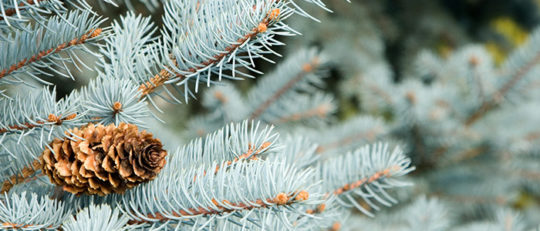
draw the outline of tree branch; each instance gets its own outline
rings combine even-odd
[[[391,172],[396,170],[397,169],[401,168],[402,167],[395,165],[397,166],[392,166],[386,169],[376,172],[372,175],[359,180],[358,181],[346,184],[339,188],[335,189],[332,193],[335,195],[340,195],[354,189],[373,182],[383,178],[391,176]]]
[[[260,22],[258,26],[252,29],[251,32],[238,39],[236,43],[231,45],[227,47],[219,54],[214,56],[210,59],[202,62],[199,67],[195,68],[190,68],[184,72],[196,73],[200,70],[204,69],[213,64],[221,62],[224,58],[231,54],[238,48],[244,44],[247,41],[257,36],[258,34],[266,32],[269,25],[271,21],[278,17],[279,13],[279,9],[276,8],[267,14],[265,18]],[[140,85],[139,90],[141,93],[141,98],[143,98],[155,91],[155,89],[163,85],[167,81],[173,78],[177,78],[181,79],[186,77],[187,75],[169,71],[170,67],[166,67],[148,81]],[[173,63],[177,66],[176,60],[172,59]]]
[[[484,116],[490,111],[498,106],[501,100],[511,89],[513,87],[537,64],[540,62],[540,53],[538,53],[533,59],[524,66],[515,72],[511,77],[501,88],[496,91],[490,99],[486,101],[475,111],[466,119],[464,124],[468,127],[472,125]]]
[[[13,8],[10,8],[5,10],[3,15],[0,15],[0,20],[4,20],[4,17],[11,16],[17,12],[17,9]],[[45,0],[27,0],[26,3],[22,2],[17,5],[20,7],[22,7],[26,5],[30,5],[35,4],[39,2],[43,1]]]
[[[39,169],[41,169],[41,161],[37,158],[31,165],[26,167],[22,169],[22,174],[18,175],[15,175],[11,176],[8,180],[4,181],[2,187],[0,191],[0,193],[4,193],[9,191],[14,185],[19,183],[24,182]]]
[[[325,103],[313,108],[312,108],[306,111],[297,113],[279,118],[277,121],[272,122],[272,124],[284,123],[294,121],[298,121],[305,118],[316,117],[323,118],[327,116],[327,115],[330,111],[332,107],[333,106]]]
[[[52,123],[56,125],[60,125],[65,121],[74,119],[78,115],[74,113],[73,114],[63,117],[57,116],[53,114],[49,114],[48,119],[45,121],[38,121],[34,124],[27,122],[21,125],[9,125],[8,128],[0,128],[0,134],[9,132],[14,130],[18,130],[20,131],[24,130],[28,130],[41,126],[45,125],[47,123]]]
[[[257,150],[253,149],[256,148],[251,144],[247,145],[249,146],[249,150],[239,156],[234,158],[233,160],[230,160],[226,162],[227,166],[231,166],[234,163],[236,163],[242,160],[258,160],[257,154],[258,155],[264,152],[266,148],[270,146],[273,143],[269,142],[264,142]],[[217,165],[214,174],[218,174],[217,173],[220,169],[219,165]],[[194,181],[196,180],[197,176],[194,176]],[[203,176],[207,175],[205,171]]]
[[[294,199],[293,197],[297,192],[285,193],[280,193],[273,198],[261,199],[248,203],[240,202],[232,203],[226,200],[219,202],[213,198],[212,201],[217,208],[209,207],[190,208],[188,209],[176,211],[172,211],[171,214],[165,215],[161,213],[148,214],[145,216],[149,219],[156,220],[163,222],[172,219],[169,217],[173,216],[179,218],[188,216],[190,217],[204,215],[217,215],[227,213],[252,210],[259,208],[267,208],[273,206],[284,206],[293,204],[302,201],[307,200],[309,196],[308,192],[304,191],[300,191]],[[133,219],[128,222],[128,224],[140,224],[148,222],[142,219]]]
[[[316,150],[316,153],[322,153],[332,149],[344,146],[354,142],[355,141],[365,139],[373,140],[379,132],[378,126],[366,132],[352,135],[350,136],[345,137],[337,141],[325,144],[321,144]]]
[[[309,73],[313,72],[320,64],[318,57],[315,57],[307,63],[304,64],[302,71],[289,81],[273,95],[269,98],[256,109],[252,113],[249,120],[254,120],[258,118],[265,111],[276,101],[291,88],[297,83],[301,80]]]
[[[28,230],[33,227],[38,226],[34,224],[19,224],[7,222],[4,222],[0,224],[5,228],[9,229],[18,230],[22,229],[24,230]],[[47,229],[53,228],[52,227],[52,226],[48,226]]]
[[[17,63],[12,65],[8,68],[1,71],[0,74],[0,79],[23,67],[32,63],[38,61],[48,55],[53,53],[57,53],[69,47],[82,44],[86,42],[86,40],[99,36],[103,30],[100,28],[96,28],[98,29],[91,30],[86,33],[79,38],[73,38],[71,41],[63,43],[54,48],[49,48],[51,49],[41,51],[37,54],[33,55],[30,59],[25,58]]]

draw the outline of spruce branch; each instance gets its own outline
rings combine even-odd
[[[280,20],[281,14],[281,7],[279,4],[264,14],[266,15],[261,18],[257,25],[249,30],[234,42],[227,42],[230,44],[222,48],[215,47],[220,50],[212,50],[215,55],[210,56],[199,54],[202,57],[207,57],[207,59],[198,61],[198,63],[193,63],[185,57],[180,56],[174,52],[168,55],[167,59],[169,64],[164,67],[159,73],[155,75],[149,80],[141,84],[139,89],[144,97],[154,92],[155,89],[169,81],[174,82],[182,82],[186,79],[205,70],[209,70],[214,66],[221,66],[228,59],[237,52],[240,48],[250,46],[245,44],[251,41],[257,41],[257,35],[267,32],[268,28]],[[201,10],[202,4],[211,5],[215,4],[197,2],[197,6],[194,15],[196,21],[206,17],[206,12]],[[179,16],[172,15],[165,19],[169,19],[176,24],[186,19],[174,19]],[[199,35],[195,31],[193,36],[188,32],[187,36],[189,40]],[[165,39],[171,42],[179,40],[172,37]],[[173,12],[175,6],[171,2],[169,9]],[[179,67],[178,60],[180,57],[183,65]],[[181,6],[181,9],[188,9],[188,6]],[[272,1],[267,1],[272,5],[277,4]],[[178,29],[171,28],[176,34]],[[169,29],[172,26],[168,25]],[[218,33],[221,29],[218,28]],[[189,3],[195,3],[193,1]],[[220,72],[221,75],[221,67]]]
[[[136,84],[135,91],[139,87],[140,83],[146,81],[148,75],[152,75],[158,68],[156,63],[161,63],[154,57],[157,50],[156,38],[153,35],[157,29],[150,19],[150,17],[143,17],[130,12],[126,16],[121,17],[120,21],[114,21],[111,26],[111,35],[104,38],[106,43],[99,47],[100,52],[107,59],[102,59],[98,64],[104,71],[99,74],[105,78],[112,77],[125,80],[130,80]],[[140,100],[144,97],[139,96]]]
[[[466,119],[464,124],[468,127],[472,125],[477,121],[482,118],[490,111],[494,109],[499,105],[501,101],[510,90],[519,82],[524,78],[525,78],[526,74],[540,62],[540,51],[536,56],[518,70],[507,80],[505,84],[498,89],[492,96],[491,98],[486,101]]]
[[[319,155],[316,155],[317,144],[311,140],[305,137],[298,135],[295,136],[289,135],[283,139],[280,139],[279,145],[283,147],[279,152],[272,154],[268,155],[267,160],[273,160],[271,159],[281,160],[294,164],[300,168],[303,169],[314,166],[319,159]]]
[[[321,91],[317,91],[312,94],[294,93],[284,97],[274,104],[271,110],[266,111],[264,114],[264,120],[268,123],[277,125],[281,125],[285,123],[302,123],[311,125],[314,127],[323,126],[333,119],[332,115],[336,110],[335,101],[332,95],[323,93]]]
[[[294,167],[284,162],[272,161],[254,161],[250,162],[242,161],[230,165],[226,163],[187,169],[179,171],[170,164],[158,178],[148,184],[129,191],[122,198],[123,209],[131,218],[131,224],[161,222],[161,224],[174,223],[185,223],[191,221],[197,223],[197,219],[206,219],[225,218],[229,216],[240,216],[241,222],[246,223],[250,221],[250,217],[255,217],[261,213],[270,212],[276,214],[297,210],[296,206],[310,203],[318,197],[316,191],[313,199],[310,185],[307,181],[313,172],[309,170],[298,170]],[[227,171],[219,171],[215,174],[204,174],[217,168],[223,169],[227,167]],[[154,201],[153,197],[161,199],[152,203],[147,203],[146,199]],[[171,163],[182,160],[174,158]],[[198,176],[196,181],[191,180],[196,176]],[[280,222],[289,222],[285,219]]]
[[[130,230],[126,226],[129,218],[126,216],[120,213],[120,210],[111,208],[108,204],[96,205],[92,204],[78,212],[75,216],[70,216],[68,220],[61,225],[61,229],[67,231],[94,230],[112,230],[110,231]]]
[[[7,17],[14,15],[14,14],[19,12],[21,10],[18,8],[23,7],[29,5],[39,5],[39,2],[45,1],[47,0],[27,0],[20,3],[13,8],[11,8],[5,9],[3,4],[5,3],[1,2],[0,1],[0,6],[1,6],[0,10],[2,14],[0,14],[0,20],[4,20]]]
[[[33,91],[28,94],[19,93],[12,98],[0,98],[0,110],[3,116],[0,119],[0,142],[12,135],[18,135],[21,139],[29,135],[37,136],[41,137],[39,144],[42,144],[51,137],[62,133],[63,128],[71,126],[81,126],[84,122],[84,110],[79,110],[80,98],[74,93],[56,102],[56,94],[54,90],[51,92],[46,86],[38,91]]]
[[[310,118],[314,117],[319,118],[325,118],[334,107],[334,104],[333,104],[329,102],[323,102],[323,103],[316,105],[315,106],[304,111],[285,116],[280,118],[276,122],[272,122],[272,124],[284,123],[297,121],[307,119],[305,118]]]
[[[208,165],[218,162],[219,163],[223,162],[228,165],[245,160],[253,160],[265,158],[269,155],[273,154],[279,146],[278,140],[279,134],[273,131],[273,126],[264,126],[259,122],[252,121],[250,122],[246,120],[240,123],[232,123],[219,130],[207,135],[203,138],[199,138],[192,141],[181,149],[178,155],[182,156],[183,161],[179,162],[181,165],[177,168],[188,168],[193,166]]]
[[[49,199],[48,197],[34,193],[27,195],[27,192],[22,192],[20,195],[3,193],[0,197],[0,228],[5,229],[45,230],[49,230],[58,229],[63,221],[69,216],[70,210],[64,203]]]
[[[91,81],[81,92],[82,110],[84,110],[86,118],[94,122],[106,125],[111,124],[117,125],[123,122],[136,125],[142,128],[148,128],[144,120],[153,116],[148,107],[147,102],[140,100],[140,93],[137,89],[137,85],[128,79],[109,78],[100,73],[97,79]]]
[[[251,121],[252,120],[259,118],[268,108],[282,96],[293,88],[309,74],[313,73],[322,63],[319,55],[314,56],[307,60],[302,60],[301,69],[298,73],[287,82],[278,89],[275,90],[273,94],[266,99],[259,105],[254,109],[249,117]]]
[[[353,190],[356,188],[361,187],[366,184],[369,184],[386,177],[391,177],[393,172],[396,172],[402,169],[401,168],[400,166],[390,166],[390,167],[383,170],[378,171],[372,174],[354,182],[348,183],[340,187],[335,189],[332,193],[335,195],[340,195],[346,193],[351,190]]]
[[[15,74],[23,73],[30,76],[39,81],[44,82],[35,75],[39,74],[53,75],[41,69],[48,70],[53,73],[68,76],[60,71],[66,68],[64,63],[80,60],[73,51],[74,48],[81,49],[90,54],[96,55],[82,44],[88,44],[95,43],[103,30],[99,25],[105,20],[93,15],[90,11],[81,9],[48,18],[46,21],[39,24],[27,25],[22,29],[9,34],[6,41],[0,41],[0,46],[4,49],[0,56],[0,81],[7,81],[7,83],[14,83],[25,82]],[[58,55],[62,50],[69,55],[69,59],[61,57]],[[12,80],[6,80],[6,76],[13,76]]]
[[[85,43],[87,39],[91,39],[96,37],[100,35],[103,29],[99,28],[96,28],[84,34],[80,37],[71,39],[71,41],[60,44],[58,46],[45,50],[40,51],[39,53],[34,55],[29,58],[24,59],[15,64],[12,64],[9,68],[3,69],[0,73],[0,79],[27,65],[40,60],[45,57],[52,54],[60,52],[67,48]]]
[[[385,191],[391,188],[407,186],[409,183],[402,181],[400,177],[414,170],[411,164],[411,160],[403,154],[403,151],[396,147],[393,151],[388,151],[388,144],[367,145],[353,152],[346,155],[329,159],[319,164],[319,172],[322,182],[326,182],[322,186],[328,197],[332,195],[337,196],[338,203],[345,207],[355,207],[368,216],[374,215],[364,207],[358,203],[355,197],[362,199],[368,206],[377,210],[381,208],[374,202],[377,202],[388,207],[398,202]]]
[[[2,190],[7,192],[9,190],[15,185],[21,183],[25,183],[39,176],[36,173],[39,169],[34,168],[41,166],[35,161],[42,151],[43,140],[40,141],[41,138],[37,136],[27,135],[22,138],[13,136],[5,136],[0,146],[0,162],[3,166],[0,170],[0,182],[3,183]]]
[[[35,93],[31,93],[29,97],[19,94],[13,99],[4,98],[0,100],[0,110],[7,116],[0,118],[0,136],[4,133],[8,135],[18,133],[23,134],[43,129],[48,126],[59,126],[63,125],[74,126],[78,126],[90,122],[97,121],[103,124],[118,124],[122,122],[140,125],[144,125],[141,120],[150,116],[150,113],[145,102],[138,102],[139,95],[134,84],[129,81],[113,79],[98,78],[90,82],[90,84],[79,92],[75,91],[57,103],[54,89],[51,93],[46,87]],[[41,101],[40,105],[35,103]]]
[[[258,149],[255,149],[252,144],[248,144],[250,148],[246,152],[231,160],[225,161],[225,170],[232,165],[241,161],[255,161],[259,160],[258,155],[264,153],[272,143],[268,142],[264,142]],[[214,170],[214,174],[216,174],[221,170],[220,166],[216,166],[216,169]],[[197,176],[195,176],[193,181],[196,181]],[[206,172],[203,174],[206,175]]]
[[[505,69],[510,72],[509,77],[504,79],[503,84],[486,100],[475,110],[470,114],[464,122],[465,127],[470,127],[489,112],[498,107],[503,100],[511,91],[515,89],[518,84],[524,80],[530,77],[529,73],[534,73],[534,70],[540,62],[540,50],[538,47],[538,43],[540,40],[540,30],[536,30],[531,33],[528,43],[524,45],[514,52],[505,64]]]
[[[255,209],[267,209],[273,206],[289,206],[297,202],[307,200],[310,194],[306,191],[301,191],[299,192],[279,193],[274,197],[263,199],[258,199],[254,201],[233,203],[226,200],[219,202],[214,198],[210,199],[215,206],[206,208],[201,207],[197,208],[193,208],[177,211],[172,211],[169,215],[164,215],[160,213],[150,214],[145,215],[145,219],[150,219],[155,221],[164,222],[171,219],[170,215],[176,218],[183,217],[197,216],[206,215],[204,216],[213,215],[222,215],[226,213],[231,213],[241,211],[247,211]],[[130,220],[129,224],[137,224],[144,223],[147,221],[141,220]]]
[[[35,123],[25,122],[20,125],[5,125],[3,126],[8,128],[0,128],[0,135],[3,133],[8,133],[16,131],[30,130],[46,124],[62,125],[63,122],[75,119],[77,116],[76,112],[72,114],[64,117],[52,114],[49,114],[48,119],[44,121],[40,121],[40,120],[33,122]]]
[[[333,196],[340,196],[354,192],[355,189],[358,189],[374,183],[383,179],[391,177],[393,173],[401,171],[401,166],[394,165],[387,168],[383,170],[378,171],[367,176],[354,182],[347,183],[337,188],[333,189],[333,191],[325,193],[325,198],[328,198],[329,200],[333,199]],[[368,210],[372,207],[378,210],[378,206],[366,200],[358,202],[352,202],[354,206],[364,213],[369,216],[373,216],[373,214]],[[322,213],[325,211],[327,204],[333,205],[332,204],[333,201],[326,201],[326,202],[313,207],[306,210],[306,213],[311,214],[315,214]],[[391,205],[384,202],[380,202],[387,206]],[[349,198],[345,200],[352,200],[349,196],[344,196]],[[381,199],[374,196],[377,200],[381,200]],[[358,193],[359,196],[365,193]],[[365,194],[374,193],[372,192],[368,192]],[[386,199],[382,199],[383,201]]]
[[[32,162],[31,167],[28,166],[23,168],[20,174],[14,175],[10,177],[2,183],[2,188],[0,189],[0,193],[4,193],[9,192],[14,185],[19,183],[26,182],[30,176],[34,175],[37,170],[41,169],[41,165],[42,166],[39,160],[37,159]]]
[[[319,144],[316,151],[317,154],[323,154],[331,152],[334,153],[342,150],[353,149],[362,145],[367,141],[371,142],[375,141],[378,137],[387,132],[383,120],[369,116],[358,116],[358,117],[351,119],[329,129],[322,129],[319,131],[312,132],[313,140]]]

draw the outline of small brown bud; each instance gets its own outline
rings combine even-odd
[[[116,114],[122,111],[122,104],[120,102],[116,101],[115,103],[114,101],[113,108],[115,114]]]
[[[262,33],[266,32],[267,30],[267,25],[264,23],[259,23],[258,27],[257,28],[257,32]]]
[[[280,193],[275,197],[274,202],[275,203],[279,205],[283,205],[287,203],[289,199],[289,197],[284,193]]]
[[[303,190],[299,192],[295,198],[295,200],[300,201],[304,201],[308,199],[309,197],[309,193],[306,191]]]

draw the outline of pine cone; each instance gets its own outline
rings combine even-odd
[[[63,139],[55,139],[49,146],[53,149],[48,148],[44,151],[40,159],[42,164],[42,170],[51,180],[55,184],[62,186],[64,190],[78,195],[83,194],[93,194],[104,195],[112,193],[120,193],[141,183],[154,179],[166,163],[165,159],[167,152],[163,150],[161,142],[145,131],[139,132],[135,125],[122,123],[117,127],[112,124],[107,126],[90,124],[80,129],[76,128],[66,133],[69,137]]]

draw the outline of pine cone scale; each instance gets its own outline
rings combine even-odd
[[[115,170],[114,166],[114,163],[109,155],[107,155],[103,160],[102,164],[101,165],[102,168],[109,173],[113,173],[117,171]]]
[[[53,147],[53,151],[52,151],[54,155],[55,159],[56,160],[60,160],[62,158],[60,150],[60,147],[63,145],[60,143],[53,143],[52,146]]]
[[[71,176],[71,170],[68,166],[69,163],[65,160],[61,160],[54,165],[57,170],[59,175],[65,177]]]
[[[114,188],[115,188],[119,187],[121,183],[121,179],[118,178],[120,177],[115,176],[116,174],[112,175],[114,174],[108,174],[109,181]]]
[[[122,177],[125,178],[129,179],[129,175],[130,177],[133,172],[133,169],[131,168],[130,167],[129,163],[125,161],[119,161],[120,163],[119,172]]]

